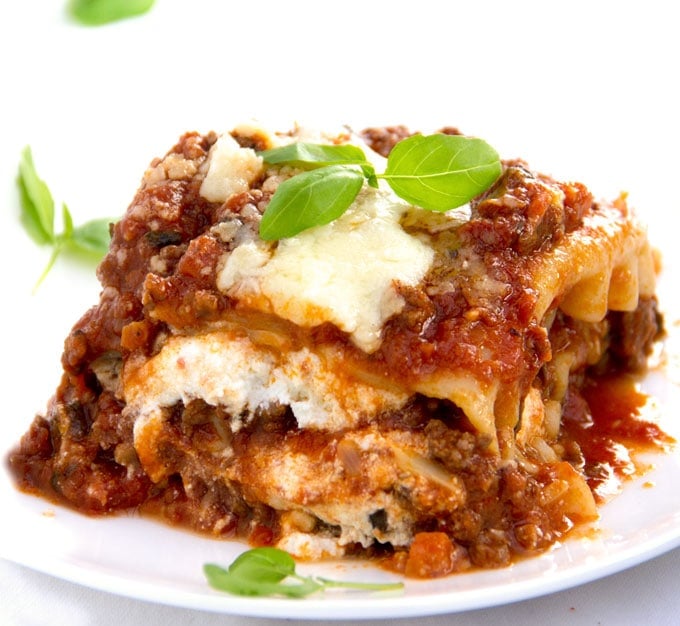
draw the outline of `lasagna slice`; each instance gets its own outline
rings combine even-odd
[[[299,128],[280,134],[245,125],[223,135],[188,133],[163,158],[152,161],[125,216],[113,227],[110,251],[97,270],[102,286],[100,301],[76,323],[65,342],[62,381],[44,416],[38,416],[8,461],[20,485],[96,515],[132,508],[218,537],[242,537],[256,545],[275,545],[303,558],[354,556],[384,558],[407,575],[431,577],[475,567],[499,567],[520,556],[544,552],[575,525],[597,518],[597,477],[603,461],[585,450],[577,434],[597,420],[586,394],[604,378],[642,373],[662,327],[655,297],[655,261],[645,231],[622,197],[611,203],[596,202],[583,184],[558,182],[518,161],[504,162],[499,180],[465,207],[444,213],[427,212],[400,199],[388,187],[364,185],[345,215],[274,243],[258,237],[259,222],[278,186],[300,172],[293,167],[265,165],[260,151],[300,141],[360,145],[378,167],[407,130],[401,127],[314,134]]]

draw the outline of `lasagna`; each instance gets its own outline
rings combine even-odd
[[[434,577],[468,569],[497,567],[550,548],[573,527],[596,519],[606,462],[587,442],[598,431],[606,442],[627,443],[624,431],[600,429],[592,398],[607,392],[606,381],[625,381],[644,372],[653,347],[664,331],[655,296],[656,260],[643,227],[622,196],[611,202],[596,201],[584,184],[553,180],[520,161],[503,161],[499,179],[463,207],[447,212],[429,212],[402,200],[385,184],[364,185],[342,217],[275,242],[258,236],[261,217],[280,185],[300,173],[294,166],[264,163],[263,150],[299,142],[361,146],[378,169],[397,142],[413,134],[403,126],[320,133],[301,128],[276,133],[250,124],[220,135],[188,133],[164,156],[151,163],[125,216],[113,226],[111,248],[97,270],[102,287],[98,303],[77,322],[64,342],[62,383],[8,459],[19,485],[94,515],[130,509],[218,537],[238,537],[256,545],[276,545],[301,558],[363,557],[381,560],[409,576]],[[663,438],[648,425],[648,444]]]

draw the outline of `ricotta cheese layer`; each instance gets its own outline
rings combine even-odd
[[[159,408],[170,407],[180,401],[186,404],[199,398],[211,406],[222,406],[233,416],[246,420],[259,409],[266,409],[273,405],[290,407],[299,427],[333,431],[353,427],[364,417],[401,406],[408,397],[404,394],[380,389],[351,379],[332,363],[332,356],[321,357],[308,349],[279,354],[255,344],[243,333],[221,330],[199,335],[170,337],[160,352],[137,369],[130,367],[126,373],[126,401],[129,409],[139,413],[138,429],[148,415],[156,414]],[[232,429],[238,429],[239,419],[232,421]]]

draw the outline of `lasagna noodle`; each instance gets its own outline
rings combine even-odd
[[[603,207],[599,212],[586,219],[583,227],[563,241],[558,247],[546,254],[537,255],[530,263],[531,281],[540,295],[535,308],[536,319],[542,319],[552,304],[557,303],[561,310],[571,317],[588,322],[600,322],[609,310],[632,311],[636,309],[639,296],[650,297],[654,294],[655,277],[652,253],[648,243],[645,230],[634,219],[626,219],[626,212],[613,207]]]

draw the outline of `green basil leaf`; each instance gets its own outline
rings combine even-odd
[[[374,168],[371,164],[367,163],[360,166],[363,174],[365,177],[369,186],[377,189],[379,186],[378,182],[378,178]]]
[[[226,591],[238,595],[253,595],[248,593],[251,587],[240,585],[238,578],[230,574],[229,571],[217,565],[210,563],[206,563],[203,567],[204,574],[210,586],[221,591]]]
[[[324,585],[326,589],[335,588],[352,589],[366,591],[378,591],[382,592],[397,591],[403,590],[404,586],[403,582],[385,583],[354,582],[352,581],[339,581],[322,577],[316,577],[315,580],[319,583]]]
[[[231,567],[228,571],[214,564],[206,564],[203,568],[208,583],[215,589],[242,596],[258,596],[262,597],[279,595],[294,598],[304,597],[322,589],[323,585],[310,578],[304,578],[299,582],[288,584],[266,580],[259,581],[249,577],[240,576],[237,572],[232,572]]]
[[[229,573],[237,574],[241,577],[266,582],[279,582],[285,578],[294,575],[296,565],[292,555],[280,549],[269,547],[259,547],[245,552],[235,559],[229,568]]]
[[[34,165],[31,149],[27,146],[22,150],[19,166],[18,184],[19,188],[21,208],[21,220],[24,227],[33,240],[41,245],[55,242],[54,227],[54,201],[49,189],[43,180],[39,178]]]
[[[276,585],[276,589],[272,589],[267,595],[280,595],[292,598],[302,598],[324,589],[324,585],[316,582],[312,577],[301,577],[299,582],[292,584],[283,584]]]
[[[71,239],[73,235],[74,227],[72,216],[66,204],[62,202],[62,215],[63,229],[62,238],[66,240]]]
[[[303,169],[311,169],[336,164],[355,164],[362,165],[367,164],[366,156],[359,147],[352,145],[329,145],[300,142],[283,146],[260,152],[259,154],[268,165],[289,165]]]
[[[72,0],[69,4],[69,12],[76,20],[85,25],[92,26],[101,25],[127,18],[137,16],[148,12],[154,4],[154,0]]]
[[[339,588],[369,591],[394,591],[403,589],[403,583],[367,583],[338,581],[317,577],[302,576],[296,573],[296,563],[290,554],[280,549],[271,547],[253,548],[243,553],[226,569],[214,564],[204,564],[203,571],[209,584],[215,589],[242,596],[280,596],[299,598],[327,588]],[[297,582],[283,582],[288,578],[293,578]]]
[[[266,584],[246,578],[242,578],[219,566],[212,564],[206,564],[203,568],[205,576],[210,586],[220,591],[225,591],[236,595],[247,596],[261,596],[268,595],[271,591],[271,584]]]
[[[330,165],[296,175],[280,184],[265,211],[259,229],[260,237],[264,240],[274,240],[291,237],[309,228],[329,223],[342,215],[353,202],[363,185],[364,179],[363,173],[351,167],[340,165]]]
[[[17,180],[21,206],[20,218],[26,231],[38,245],[51,245],[52,251],[48,263],[34,287],[34,292],[45,278],[62,252],[76,253],[86,262],[99,261],[109,248],[110,240],[109,226],[111,219],[93,219],[75,228],[71,213],[66,204],[62,204],[62,215],[63,231],[57,235],[54,228],[54,200],[45,182],[39,178],[34,165],[30,148],[27,146],[22,152],[19,164],[19,174]]]
[[[463,205],[489,188],[501,174],[500,158],[495,150],[481,139],[455,135],[436,134],[427,136],[416,135],[398,142],[389,155],[386,169],[383,176],[397,195],[417,206],[433,211],[446,211]]]
[[[102,255],[107,252],[110,244],[110,225],[113,220],[106,218],[101,218],[88,221],[77,227],[71,229],[71,234],[69,240],[70,244],[82,250]]]

